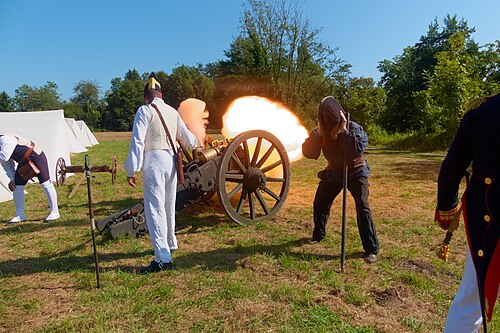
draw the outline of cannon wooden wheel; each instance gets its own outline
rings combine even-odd
[[[56,172],[55,170],[56,184],[57,186],[61,186],[64,184],[66,177],[66,163],[64,159],[64,158],[61,157],[57,160],[56,165]]]
[[[282,143],[271,133],[261,130],[253,130],[242,133],[234,138],[224,151],[217,175],[217,191],[219,199],[227,215],[236,222],[243,225],[250,225],[273,218],[283,205],[288,195],[291,175],[288,155]]]

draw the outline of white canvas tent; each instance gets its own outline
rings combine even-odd
[[[98,140],[96,138],[89,128],[83,120],[77,120],[76,123],[80,129],[87,138],[89,142],[90,142],[92,146],[95,145],[99,144]]]
[[[66,165],[71,165],[70,153],[76,153],[88,151],[76,138],[69,127],[66,123],[63,110],[52,110],[50,111],[20,112],[0,112],[0,133],[14,133],[29,139],[42,148],[47,157],[48,161],[51,180],[55,182],[56,176],[56,162],[60,157],[64,158]],[[0,197],[0,202],[12,199],[10,192],[8,198],[4,199],[3,188],[7,186],[9,180],[5,173],[4,169],[0,166],[0,190],[2,194]]]
[[[63,119],[63,123],[67,126],[63,126],[66,132],[66,136],[69,146],[70,153],[77,153],[89,151],[85,148],[85,146],[77,137],[73,132],[72,128],[68,125],[62,113]],[[45,112],[51,112],[49,111],[42,111]]]
[[[76,120],[73,118],[65,118],[66,122],[71,129],[76,138],[86,147],[90,147],[95,145],[99,143],[88,127],[83,120]]]

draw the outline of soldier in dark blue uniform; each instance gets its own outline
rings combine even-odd
[[[317,174],[320,179],[314,201],[314,229],[312,237],[313,242],[320,242],[326,236],[326,225],[329,217],[332,204],[335,198],[343,190],[343,180],[344,156],[348,164],[348,180],[347,187],[355,202],[357,214],[358,229],[365,254],[365,260],[370,263],[376,262],[379,244],[368,200],[369,192],[368,178],[369,174],[369,167],[362,155],[368,145],[368,137],[362,127],[353,121],[349,121],[349,130],[347,130],[347,123],[345,112],[338,102],[333,97],[327,96],[320,102],[318,113],[319,125],[304,142],[302,146],[303,155],[307,158],[317,159],[322,151],[328,162],[328,166]]]
[[[460,212],[460,205],[464,213],[465,226],[468,240],[468,250],[463,279],[448,313],[445,332],[477,332],[483,322],[486,333],[486,321],[491,320],[495,303],[498,296],[500,276],[500,248],[499,244],[500,228],[500,94],[488,97],[475,99],[470,102],[439,172],[437,206],[435,219],[443,229],[447,230],[451,222]],[[472,161],[472,174],[460,203],[458,197],[459,184]]]

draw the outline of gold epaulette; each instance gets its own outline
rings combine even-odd
[[[488,96],[482,97],[477,97],[472,99],[468,101],[466,105],[465,112],[467,112],[469,111],[477,108],[487,101],[489,99],[499,94],[500,94],[500,92],[497,92],[493,94]]]
[[[486,102],[486,97],[476,97],[478,98],[474,98],[468,101],[465,109],[465,113],[469,111],[477,108],[485,102]]]

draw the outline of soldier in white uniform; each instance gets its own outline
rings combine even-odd
[[[45,218],[45,222],[49,222],[57,220],[60,216],[58,208],[57,194],[53,184],[50,179],[50,175],[46,156],[42,149],[31,141],[23,137],[16,134],[6,134],[0,135],[0,162],[5,170],[10,180],[8,187],[13,193],[14,202],[16,210],[16,216],[6,223],[13,224],[26,221],[25,206],[25,199],[24,188],[28,181],[23,179],[18,173],[19,167],[25,164],[28,159],[41,171],[37,176],[38,180],[46,195],[50,208],[50,214]]]
[[[195,149],[197,145],[197,139],[188,129],[176,110],[162,100],[161,86],[152,72],[144,89],[144,100],[146,104],[139,107],[135,115],[129,152],[125,167],[129,185],[135,188],[136,184],[134,175],[142,169],[145,213],[146,221],[154,251],[154,259],[149,266],[141,268],[140,273],[150,273],[172,268],[172,258],[171,251],[177,249],[177,240],[175,234],[175,206],[177,187],[177,176],[174,153],[160,119],[156,111],[151,104],[155,105],[160,111],[173,140],[178,140],[191,149]]]

